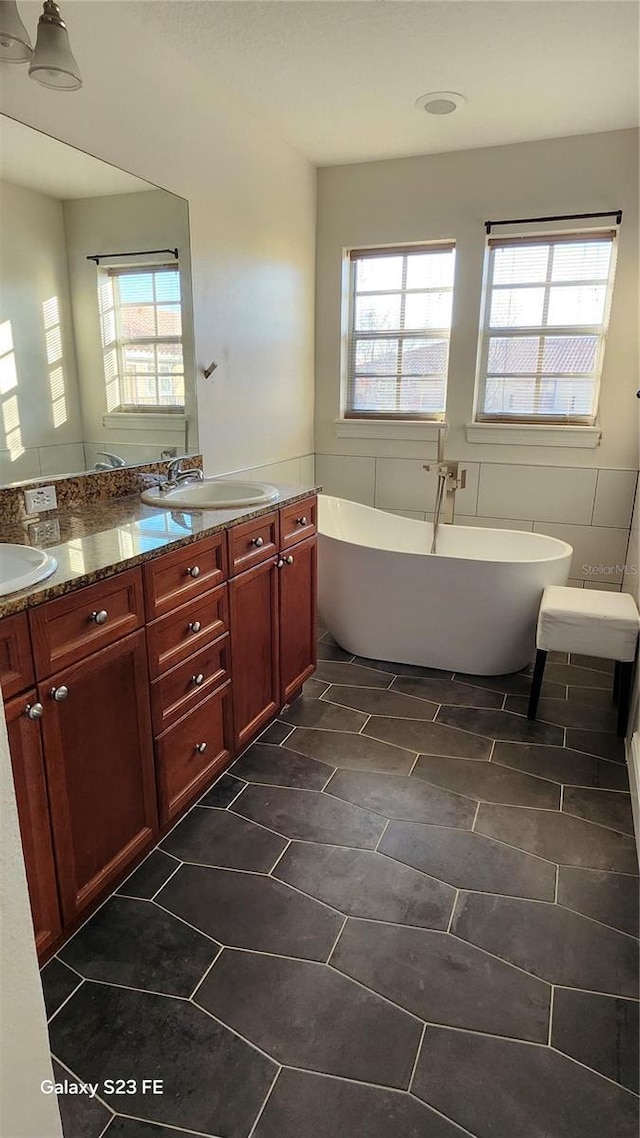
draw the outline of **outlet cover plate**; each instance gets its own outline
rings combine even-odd
[[[54,484],[47,486],[39,486],[24,492],[25,506],[26,513],[30,515],[52,510],[57,509],[57,497]]]

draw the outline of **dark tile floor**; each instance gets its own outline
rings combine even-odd
[[[240,758],[42,971],[57,1075],[95,1083],[114,1077],[139,1081],[133,1094],[60,1099],[66,1138],[457,1138],[636,1138],[638,1127],[638,870],[623,748],[612,732],[610,665],[585,658],[550,662],[537,723],[525,719],[529,675],[478,678],[351,657],[322,632],[317,673],[300,698]],[[163,1079],[163,1095],[143,1093],[141,1079]]]

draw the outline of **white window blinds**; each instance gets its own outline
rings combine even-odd
[[[350,256],[348,351],[344,416],[350,418],[443,419],[445,407],[455,256],[454,243],[379,249],[351,250]]]
[[[108,410],[177,410],[184,408],[184,369],[182,343],[180,276],[177,265],[145,266],[99,270],[98,287]]]
[[[595,420],[615,262],[614,249],[615,231],[594,231],[581,234],[516,238],[489,238],[488,245],[477,385],[477,420],[593,424]]]

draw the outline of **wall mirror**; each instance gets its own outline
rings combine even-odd
[[[0,484],[163,459],[198,450],[188,201],[10,118],[0,114]]]

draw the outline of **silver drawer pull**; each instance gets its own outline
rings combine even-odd
[[[264,544],[264,540],[260,535],[252,540],[250,544],[258,548],[262,547]]]
[[[296,524],[301,526],[305,526],[308,524],[308,520],[306,516],[303,516],[297,519],[296,520]]]
[[[103,609],[98,611],[93,611],[90,616],[90,620],[99,625],[103,624],[107,621],[108,617],[108,611]]]
[[[61,686],[50,689],[50,697],[57,702],[61,702],[67,699],[69,692],[68,686],[62,685]]]
[[[288,555],[285,559],[287,565],[291,565],[294,563],[294,559],[293,555]]]
[[[32,720],[36,720],[42,717],[44,709],[41,703],[38,702],[33,704],[28,704],[25,706],[24,713],[26,717]]]
[[[189,567],[186,571],[187,575],[189,575],[193,578],[197,578],[200,574],[200,570],[199,566],[195,565],[193,567]]]
[[[188,628],[190,632],[194,633],[198,633],[201,629],[201,622],[196,620],[196,621],[189,622]]]
[[[195,748],[196,752],[202,754],[207,750],[207,742],[201,742],[196,744]]]
[[[196,675],[193,675],[191,679],[192,679],[192,683],[196,686],[201,686],[204,681],[204,676],[201,672]]]
[[[280,569],[281,568],[283,567],[285,563],[284,559],[280,557],[275,563],[276,567]]]

